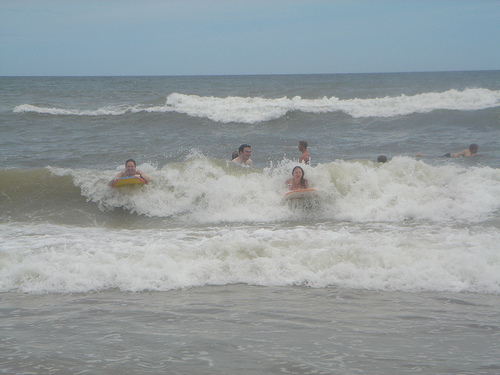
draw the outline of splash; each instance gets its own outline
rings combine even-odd
[[[229,162],[193,154],[184,161],[167,165],[161,168],[148,164],[139,165],[154,179],[150,185],[122,191],[110,188],[107,183],[116,171],[49,168],[29,172],[12,169],[2,171],[8,181],[0,186],[3,196],[0,231],[2,250],[0,254],[0,291],[20,291],[30,293],[64,293],[97,291],[115,288],[126,291],[166,290],[211,285],[242,283],[265,286],[305,285],[317,288],[333,286],[370,290],[433,291],[461,291],[500,294],[500,267],[498,213],[500,209],[500,170],[488,167],[464,168],[455,165],[433,166],[409,157],[395,157],[384,165],[366,160],[333,162],[304,168],[309,183],[324,194],[321,210],[312,213],[293,211],[279,203],[286,190],[284,183],[295,163],[286,160],[266,168],[242,168]]]
[[[500,194],[500,170],[488,167],[466,168],[454,165],[432,166],[410,157],[395,157],[389,163],[379,164],[367,160],[353,161],[339,161],[313,166],[303,166],[310,185],[320,191],[322,200],[321,209],[315,211],[312,219],[358,222],[399,222],[407,220],[417,220],[441,222],[480,222],[495,214],[500,208],[500,202],[497,198]],[[192,223],[216,225],[222,223],[284,222],[301,219],[301,213],[292,212],[281,204],[282,197],[287,190],[284,183],[296,163],[288,160],[263,169],[243,168],[223,160],[212,159],[199,154],[182,162],[169,164],[159,169],[149,165],[140,166],[155,180],[143,188],[124,193],[108,188],[107,183],[110,172],[102,172],[102,178],[90,179],[86,170],[61,172],[70,174],[86,199],[96,203],[103,209],[125,208],[131,212],[149,217],[170,218]]]
[[[2,211],[4,217],[44,221],[51,217],[60,221],[82,222],[108,220],[108,213],[119,209],[129,215],[166,220],[169,225],[219,225],[223,223],[282,223],[305,220],[315,222],[332,221],[346,221],[355,223],[421,221],[441,223],[479,223],[496,215],[500,209],[500,170],[488,167],[466,168],[455,165],[433,166],[409,157],[395,157],[387,163],[381,164],[366,160],[333,162],[314,166],[303,166],[310,185],[321,193],[321,206],[309,213],[295,212],[280,203],[287,190],[285,182],[296,163],[288,160],[262,169],[240,167],[229,162],[198,155],[181,162],[168,164],[161,168],[148,164],[138,166],[152,177],[153,181],[145,186],[133,186],[122,190],[109,188],[108,183],[117,171],[100,171],[85,169],[47,168],[34,171],[4,170],[5,184],[0,184],[4,197]]]

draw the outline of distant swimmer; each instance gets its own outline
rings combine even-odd
[[[304,170],[299,166],[297,166],[293,168],[292,173],[293,178],[286,181],[286,186],[291,190],[296,190],[307,189],[309,186],[308,182],[304,177]]]
[[[387,161],[387,157],[384,155],[379,155],[377,159],[377,162],[382,163],[386,163]]]
[[[443,156],[447,157],[468,157],[477,156],[478,146],[477,144],[471,144],[469,147],[469,148],[457,153],[448,153]]]
[[[309,165],[310,155],[307,150],[308,144],[306,141],[299,141],[298,148],[302,153],[300,157],[299,158],[299,163],[305,162],[304,163]]]
[[[151,178],[145,173],[136,169],[136,163],[134,159],[128,159],[125,163],[125,170],[121,172],[120,172],[110,181],[108,185],[114,187],[116,183],[119,178],[128,177],[134,177],[138,179],[143,178],[146,182],[146,183],[150,182]]]
[[[252,160],[250,158],[252,152],[251,150],[251,146],[247,144],[243,144],[239,147],[238,152],[238,156],[234,158],[233,158],[232,162],[236,163],[237,164],[248,166],[252,166],[253,164]]]

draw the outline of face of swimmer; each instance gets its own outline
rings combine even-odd
[[[292,172],[292,175],[295,180],[301,180],[304,174],[302,168],[300,167],[295,167]]]
[[[125,166],[125,174],[128,176],[134,176],[136,173],[136,164],[132,161],[127,161],[126,165]]]
[[[252,152],[250,147],[244,147],[242,154],[241,152],[243,160],[248,161],[246,160],[250,159]]]

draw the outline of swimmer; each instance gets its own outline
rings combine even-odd
[[[310,155],[307,150],[308,144],[306,141],[299,141],[298,147],[299,151],[301,151],[302,154],[301,155],[299,158],[299,163],[305,162],[304,163],[309,165]]]
[[[304,177],[304,170],[299,166],[297,166],[293,168],[292,173],[293,178],[286,181],[286,185],[290,190],[294,190],[307,189],[309,185],[308,186],[308,182]]]
[[[231,161],[234,162],[234,163],[247,166],[252,166],[253,164],[252,160],[250,158],[252,152],[251,150],[251,146],[247,144],[243,144],[239,147],[238,152],[238,156]]]
[[[469,147],[469,148],[457,153],[448,153],[443,156],[447,157],[468,157],[477,156],[478,146],[477,144],[471,144]]]
[[[128,177],[134,177],[138,179],[142,178],[147,183],[151,181],[151,178],[145,173],[136,169],[136,163],[134,159],[128,159],[125,163],[125,170],[121,172],[120,172],[110,181],[108,185],[112,187],[114,187],[116,183],[119,178]]]

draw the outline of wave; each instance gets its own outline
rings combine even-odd
[[[262,169],[241,167],[224,161],[193,155],[186,160],[159,168],[148,164],[140,165],[154,180],[149,185],[122,190],[109,188],[107,183],[117,170],[100,171],[83,169],[44,168],[30,171],[13,169],[1,170],[0,195],[2,206],[0,213],[0,292],[15,291],[30,293],[65,293],[97,291],[115,288],[126,291],[160,291],[209,285],[244,284],[266,286],[286,286],[295,285],[322,288],[333,286],[345,288],[415,292],[428,291],[460,291],[500,294],[500,260],[498,250],[500,235],[500,170],[488,167],[461,168],[455,165],[433,166],[409,157],[396,157],[383,164],[363,160],[346,162],[340,161],[304,167],[309,183],[322,193],[322,204],[316,211],[296,210],[280,204],[285,189],[284,182],[295,164],[288,160]]]
[[[124,105],[108,106],[96,109],[96,110],[71,109],[52,107],[44,107],[28,104],[23,104],[15,107],[13,111],[15,113],[33,113],[53,115],[76,116],[110,116],[123,115],[129,113],[135,113],[143,111],[137,106],[130,106]]]
[[[299,96],[278,98],[244,97],[229,96],[224,98],[173,93],[168,96],[165,105],[148,106],[143,104],[106,106],[98,109],[72,109],[38,106],[30,104],[24,104],[16,106],[13,111],[17,113],[33,113],[53,115],[92,116],[114,116],[137,113],[159,113],[172,112],[184,114],[194,117],[206,118],[215,122],[228,123],[232,122],[249,124],[274,120],[296,111],[307,113],[343,113],[354,118],[379,117],[392,117],[408,115],[416,113],[426,113],[436,110],[460,110],[464,111],[479,110],[500,106],[500,91],[481,88],[472,88],[461,91],[453,90],[424,93],[411,96],[404,95],[379,98],[364,98],[340,99],[336,96],[313,99],[305,99]]]
[[[106,184],[117,171],[100,171],[85,169],[46,168],[34,171],[4,170],[0,190],[4,204],[1,218],[36,218],[52,217],[64,220],[78,216],[89,220],[117,209],[147,218],[163,218],[179,224],[196,223],[201,225],[227,223],[283,222],[300,219],[302,212],[292,212],[280,202],[286,190],[284,183],[296,163],[286,160],[263,169],[241,167],[224,160],[211,159],[200,155],[194,155],[179,163],[171,163],[161,168],[146,164],[138,166],[154,179],[148,186],[119,189],[112,189]],[[399,222],[407,220],[418,220],[438,222],[480,222],[498,214],[500,207],[500,170],[488,167],[465,168],[454,165],[432,166],[410,157],[395,157],[387,163],[379,164],[367,160],[351,161],[339,161],[313,166],[303,166],[310,185],[322,193],[322,207],[315,213],[314,220],[331,220],[361,223],[374,222]]]
[[[81,293],[111,289],[136,292],[145,291],[162,291],[211,285],[224,285],[240,283],[263,286],[306,286],[316,288],[336,287],[356,289],[415,292],[430,291],[444,291],[500,294],[500,260],[498,254],[499,231],[491,227],[465,228],[381,225],[377,226],[337,225],[273,227],[274,226],[185,228],[141,229],[85,228],[35,224],[13,224],[0,227],[4,237],[0,261],[0,292],[19,291],[26,293]]]

